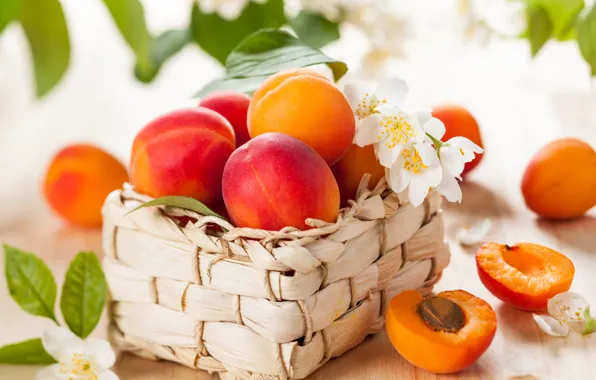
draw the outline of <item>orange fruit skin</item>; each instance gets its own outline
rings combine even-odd
[[[351,147],[355,132],[355,119],[353,111],[347,99],[334,83],[324,76],[308,69],[301,68],[283,71],[268,78],[254,94],[251,100],[248,112],[248,127],[251,138],[269,132],[277,132],[286,134],[298,139],[315,149],[330,166],[339,161]]]
[[[547,309],[548,300],[558,294],[569,290],[574,277],[575,269],[573,263],[563,254],[546,247],[530,243],[522,243],[508,248],[504,245],[493,243],[486,243],[479,248],[476,254],[476,261],[478,274],[483,284],[493,295],[509,305],[520,309],[532,311],[542,311]]]
[[[445,141],[457,136],[462,136],[467,138],[479,146],[484,149],[480,128],[474,116],[464,107],[456,105],[443,105],[433,108],[432,115],[442,121],[446,127],[446,132],[442,140]],[[475,158],[470,162],[466,163],[463,171],[462,176],[471,171],[480,163],[485,153],[481,154],[476,154]]]
[[[375,154],[373,145],[369,145],[364,147],[360,147],[356,145],[352,146],[344,157],[331,168],[339,186],[341,198],[341,205],[346,206],[348,200],[354,200],[360,182],[364,174],[368,173],[372,175],[369,182],[369,189],[372,189],[385,174],[385,170],[378,160]]]
[[[596,152],[589,144],[574,138],[564,138],[552,142],[541,148],[531,159],[526,169],[522,180],[521,189],[527,207],[538,215],[544,218],[558,220],[577,218],[584,214],[596,204]]]
[[[53,157],[45,175],[43,186],[44,197],[54,212],[70,223],[85,227],[98,227],[102,225],[101,209],[105,199],[109,193],[122,187],[123,183],[128,181],[128,174],[123,164],[111,155],[98,147],[88,144],[73,144],[63,148]]]
[[[423,298],[415,291],[410,290],[402,292],[392,299],[386,314],[386,329],[392,344],[402,357],[415,366],[431,372],[444,374],[458,372],[474,363],[489,347],[496,333],[497,322],[495,313],[488,303],[462,290],[448,291],[440,293],[436,296],[447,298],[457,304],[463,309],[465,316],[465,326],[456,333],[449,333],[441,331],[436,331],[427,325],[420,316],[417,309]]]
[[[247,125],[247,115],[250,102],[250,98],[244,94],[228,91],[214,93],[207,96],[200,101],[199,106],[213,110],[225,117],[230,123],[234,129],[236,140],[236,146],[239,147],[246,143],[250,138]]]

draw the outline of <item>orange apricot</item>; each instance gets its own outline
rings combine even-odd
[[[132,183],[137,191],[155,197],[174,195],[193,197],[209,206],[214,206],[222,202],[221,181],[225,164],[235,148],[235,138],[233,128],[225,118],[213,110],[200,107],[180,110],[168,113],[150,122],[137,135],[133,144],[130,167]]]
[[[440,292],[437,296],[424,299],[416,291],[410,290],[399,294],[392,299],[386,314],[386,329],[392,344],[402,357],[415,366],[434,373],[451,373],[459,371],[474,363],[489,347],[496,332],[496,314],[488,303],[462,290]]]
[[[236,226],[275,230],[288,226],[304,229],[310,228],[304,223],[307,218],[313,218],[331,222],[336,220],[339,209],[339,192],[337,184],[330,169],[324,160],[312,148],[295,138],[279,133],[267,133],[254,138],[234,152],[225,166],[222,185],[225,204],[230,217]]]
[[[347,99],[334,83],[324,76],[308,69],[301,68],[284,71],[269,77],[254,94],[251,100],[248,113],[248,127],[251,138],[269,132],[280,132],[294,137],[306,143],[321,155],[330,166],[341,159],[351,146],[355,131],[355,118],[351,107]]]
[[[342,205],[346,205],[348,200],[354,200],[360,182],[363,176],[368,172],[371,176],[369,183],[369,189],[372,189],[385,174],[385,169],[379,162],[375,154],[373,145],[369,145],[364,147],[360,147],[353,144],[344,157],[332,167],[332,171],[335,177],[339,187]]]
[[[468,110],[461,106],[455,105],[444,105],[433,108],[432,115],[442,121],[446,127],[446,132],[442,140],[445,141],[453,137],[462,136],[467,138],[482,148],[484,148],[481,134],[479,126],[475,118]],[[483,155],[476,155],[474,159],[470,162],[466,163],[462,175],[466,174],[477,166],[481,162]]]
[[[224,91],[211,94],[207,96],[200,101],[199,106],[211,109],[217,112],[226,118],[230,123],[234,129],[236,140],[236,146],[238,147],[247,142],[250,138],[247,126],[247,115],[250,102],[250,98],[244,94],[228,91]]]
[[[62,148],[53,158],[46,172],[43,188],[45,199],[54,211],[66,220],[77,225],[91,227],[101,226],[102,222],[101,208],[107,195],[114,190],[121,188],[124,182],[128,181],[128,175],[126,169],[121,162],[105,151],[95,146],[87,144],[74,144]]]
[[[486,243],[479,248],[476,254],[476,261],[479,277],[487,289],[495,296],[504,302],[519,309],[534,311],[546,310],[549,299],[562,292],[569,290],[574,277],[575,269],[571,260],[559,252],[537,244],[523,243],[512,246],[490,243]]]
[[[574,138],[564,138],[552,142],[544,146],[533,156],[524,173],[521,188],[527,207],[540,216],[550,219],[569,219],[578,217],[584,214],[596,204],[596,152],[589,144]]]

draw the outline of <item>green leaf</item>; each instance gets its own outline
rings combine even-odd
[[[315,48],[320,48],[331,42],[338,40],[340,37],[339,24],[329,20],[319,13],[316,13],[308,11],[301,11],[298,15],[290,24],[293,29],[296,33],[300,40]]]
[[[180,196],[166,196],[164,197],[160,197],[144,203],[136,208],[127,213],[127,215],[140,209],[148,207],[161,206],[175,207],[193,211],[200,214],[207,216],[215,216],[224,219],[222,216],[216,213],[210,209],[201,202],[196,199],[188,197]]]
[[[532,57],[535,57],[549,39],[551,38],[553,30],[553,26],[548,13],[542,6],[529,6],[526,11],[526,15],[528,26],[527,37],[530,41]]]
[[[99,320],[106,301],[107,284],[99,261],[95,253],[91,252],[79,252],[75,258],[71,263],[65,276],[65,280],[63,285],[60,305],[65,322],[73,333],[84,339],[93,331]]]
[[[143,7],[139,0],[103,0],[122,36],[134,52],[137,58],[137,70],[143,73],[149,73],[153,70],[151,64],[150,58],[152,42],[152,38],[147,28],[144,11]]]
[[[336,82],[348,71],[345,63],[336,60],[327,56],[320,51],[305,44],[287,32],[279,30],[266,29],[254,33],[244,39],[230,54],[226,63],[226,73],[225,77],[210,83],[196,95],[203,96],[213,91],[228,89],[250,93],[254,92],[267,77],[282,70],[293,68],[304,67],[320,64],[326,64],[331,68]]]
[[[250,1],[236,20],[226,20],[216,13],[207,14],[202,12],[197,4],[194,5],[191,18],[191,27],[194,40],[198,43],[201,48],[220,62],[225,63],[228,55],[246,36],[258,30],[266,28],[278,28],[282,26],[286,23],[286,18],[284,12],[284,4],[283,0],[267,0],[262,4],[260,4]]]
[[[575,24],[576,18],[583,9],[585,5],[584,0],[534,0],[534,4],[540,4],[547,12],[552,23],[552,35],[559,40],[564,41],[573,37],[573,27]]]
[[[184,29],[182,30],[172,30],[164,32],[152,41],[151,52],[149,58],[149,64],[142,64],[142,62],[137,62],[135,69],[135,76],[142,82],[147,83],[153,80],[158,73],[162,65],[171,57],[178,53],[187,44],[193,40],[189,29]]]
[[[584,316],[585,322],[581,331],[582,335],[588,335],[596,331],[596,320],[594,320],[591,316],[590,310],[590,306],[589,306],[585,308],[584,312]]]
[[[32,253],[26,252],[14,247],[4,244],[5,268],[6,277],[9,291],[12,297],[23,310],[31,314],[38,316],[47,317],[57,323],[54,311],[57,289],[56,283],[52,274],[48,267],[42,260]]]
[[[577,29],[577,39],[579,48],[582,55],[590,67],[592,76],[596,76],[596,4],[594,4],[591,9],[579,22]]]
[[[0,347],[0,363],[7,364],[51,364],[56,363],[56,360],[49,355],[45,350],[43,346],[40,338],[36,338]]]
[[[63,11],[58,0],[22,0],[19,15],[20,21],[28,41],[33,59],[36,82],[36,93],[38,97],[44,97],[61,79],[69,66],[70,56],[70,41]]]
[[[9,23],[18,19],[19,15],[20,4],[20,0],[2,0],[0,7],[0,34]]]

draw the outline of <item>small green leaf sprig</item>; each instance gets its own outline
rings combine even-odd
[[[64,321],[70,330],[79,337],[84,339],[92,333],[99,321],[106,302],[107,284],[98,258],[94,252],[79,252],[69,266],[64,279],[60,301],[60,307]],[[47,265],[36,255],[8,245],[4,245],[5,272],[9,292],[14,301],[26,312],[33,315],[48,318],[56,324],[60,325],[55,313],[55,305],[57,297],[57,287],[55,279]],[[51,364],[57,362],[45,351],[40,337],[0,347],[0,363],[15,364]]]

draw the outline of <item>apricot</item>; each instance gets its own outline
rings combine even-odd
[[[228,91],[223,91],[211,94],[207,96],[200,101],[199,106],[211,109],[222,115],[229,121],[233,128],[235,133],[237,147],[241,146],[247,142],[250,138],[247,126],[247,115],[250,102],[250,98],[244,94]]]
[[[251,100],[248,113],[248,127],[251,138],[269,132],[280,132],[296,138],[306,143],[318,152],[328,164],[332,165],[341,159],[351,146],[355,131],[355,118],[351,107],[345,95],[336,87],[334,83],[324,76],[308,69],[301,68],[283,71],[268,78],[254,94]]]
[[[122,187],[123,183],[128,181],[128,175],[124,165],[111,155],[98,147],[87,144],[74,144],[62,148],[52,159],[46,173],[43,188],[44,198],[55,212],[69,222],[77,225],[89,227],[101,226],[102,222],[101,210],[103,202],[109,193]]]
[[[223,175],[223,196],[227,210],[231,219],[236,226],[273,230],[278,230],[289,225],[301,229],[309,228],[305,223],[306,218],[313,218],[331,222],[336,220],[339,209],[339,190],[330,168],[316,151],[299,140],[280,133],[267,133],[254,138],[233,153],[225,167]]]
[[[444,123],[446,130],[445,134],[442,140],[445,141],[457,136],[462,136],[467,138],[479,146],[484,149],[483,143],[479,126],[476,120],[470,112],[462,106],[454,105],[444,105],[433,108],[432,115],[440,120]],[[484,154],[475,156],[474,160],[466,163],[462,175],[466,174],[475,168],[480,162]]]
[[[175,195],[192,197],[211,207],[221,203],[221,181],[225,164],[235,148],[235,138],[232,126],[223,116],[209,109],[200,107],[174,111],[157,118],[145,126],[137,135],[133,144],[130,168],[132,183],[137,191],[155,197]]]
[[[578,217],[584,214],[596,204],[596,153],[592,147],[583,141],[572,138],[564,138],[551,142],[543,147],[533,156],[524,173],[521,188],[527,207],[540,216],[550,219],[569,219]]]
[[[510,305],[523,310],[538,311],[546,310],[548,300],[558,294],[569,290],[574,277],[575,269],[573,263],[564,255],[556,251],[540,245],[528,243],[523,243],[512,246],[490,243],[486,243],[479,248],[476,254],[476,261],[479,277],[487,289],[497,298]]]
[[[424,299],[415,291],[409,290],[401,293],[392,299],[386,314],[386,329],[392,344],[402,357],[415,366],[434,373],[451,373],[459,371],[474,363],[489,347],[496,332],[496,314],[488,303],[462,290],[440,292],[436,297]]]
[[[360,182],[363,176],[368,172],[371,176],[369,183],[369,189],[372,189],[385,174],[385,170],[378,160],[375,154],[373,145],[362,147],[353,144],[344,157],[332,167],[332,171],[335,177],[339,187],[341,204],[346,205],[348,200],[354,200]]]

